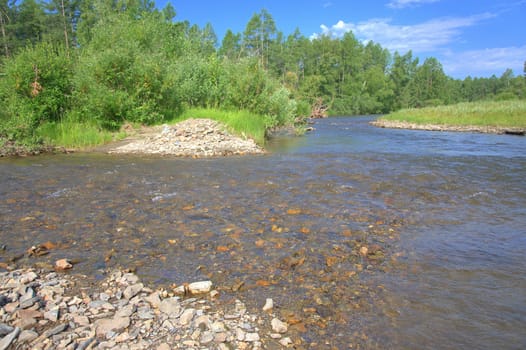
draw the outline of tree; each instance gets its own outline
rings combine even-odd
[[[243,46],[246,51],[247,55],[259,57],[260,63],[263,67],[267,67],[268,61],[269,48],[272,40],[274,40],[276,35],[276,26],[272,17],[269,12],[263,8],[259,14],[254,14],[248,23],[243,34]]]
[[[229,29],[228,29],[222,41],[221,46],[219,49],[219,56],[224,57],[231,59],[239,58],[241,50],[241,43],[240,45],[241,35],[239,34],[235,34]]]
[[[407,108],[412,106],[411,102],[409,86],[414,77],[418,64],[418,58],[413,59],[412,55],[412,51],[409,51],[402,56],[397,52],[394,53],[393,63],[391,67],[390,76],[391,80],[393,83],[393,90],[395,98],[391,107],[392,110],[396,110],[402,108]]]

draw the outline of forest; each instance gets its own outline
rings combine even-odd
[[[515,75],[509,68],[499,77],[454,79],[445,75],[441,63],[431,56],[422,62],[410,52],[392,53],[375,42],[362,43],[350,31],[342,37],[321,36],[316,38],[304,37],[299,28],[289,35],[279,31],[271,14],[263,9],[248,19],[245,30],[240,34],[228,30],[222,39],[217,38],[211,23],[202,27],[177,19],[175,8],[169,4],[163,9],[157,9],[153,0],[2,0],[0,7],[0,139],[40,143],[39,131],[48,124],[70,122],[106,130],[117,130],[125,122],[156,124],[175,119],[188,108],[207,108],[219,110],[242,110],[263,117],[267,128],[296,123],[311,115],[313,107],[327,108],[330,115],[382,114],[405,108],[445,105],[468,101],[526,99],[526,61],[524,74]]]

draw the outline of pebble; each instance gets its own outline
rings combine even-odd
[[[73,274],[65,275],[43,270],[26,269],[0,273],[0,350],[7,350],[14,346],[18,349],[73,349],[77,350],[98,349],[140,350],[145,349],[260,349],[271,343],[278,347],[293,344],[289,337],[281,337],[287,330],[287,325],[269,313],[251,314],[243,302],[237,298],[234,304],[221,305],[217,299],[212,297],[212,283],[208,281],[186,284],[187,289],[193,284],[199,292],[195,298],[178,297],[163,290],[155,291],[143,285],[135,274],[116,271],[108,272],[106,280],[88,290],[75,288],[80,276]]]
[[[288,325],[280,320],[276,318],[273,318],[271,322],[271,326],[273,331],[281,334],[286,333],[288,329]]]
[[[262,309],[264,311],[269,311],[273,309],[273,299],[269,298],[267,298],[265,304]]]
[[[227,131],[225,126],[215,121],[208,119],[197,118],[195,119],[189,119],[172,126],[164,125],[156,134],[134,140],[126,144],[109,149],[109,153],[136,153],[173,155],[187,157],[210,157],[232,155],[255,154],[260,154],[265,153],[265,150],[257,145],[252,139],[243,138],[232,135]]]

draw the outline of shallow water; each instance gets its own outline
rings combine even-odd
[[[209,278],[220,288],[224,299],[243,297],[252,308],[260,308],[268,296],[274,299],[279,316],[295,324],[290,332],[307,347],[424,349],[431,348],[522,349],[526,347],[526,231],[526,137],[381,129],[369,126],[370,117],[356,118],[332,118],[316,122],[316,131],[303,137],[274,139],[270,144],[270,155],[209,159],[182,159],[166,157],[79,154],[17,159],[0,159],[0,238],[7,248],[1,255],[5,259],[23,253],[27,248],[50,240],[56,246],[47,257],[23,258],[20,263],[45,263],[64,256],[78,260],[74,270],[96,276],[113,267],[136,268],[142,278],[161,286]],[[379,246],[383,254],[377,259],[359,255],[360,246]]]

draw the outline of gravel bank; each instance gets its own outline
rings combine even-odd
[[[524,128],[506,128],[490,126],[458,126],[446,125],[424,124],[418,124],[401,121],[390,121],[381,119],[371,122],[371,124],[378,127],[387,128],[412,129],[416,130],[439,131],[471,132],[484,133],[509,134],[524,135],[526,131]]]
[[[257,145],[252,139],[238,137],[231,134],[227,131],[225,126],[215,121],[208,119],[189,119],[172,126],[164,125],[155,129],[148,134],[137,137],[133,137],[125,142],[123,145],[118,145],[109,149],[108,153],[160,154],[158,155],[171,155],[185,157],[208,157],[251,154],[260,154],[265,153],[265,150]]]
[[[292,345],[292,339],[286,335],[289,326],[272,315],[272,300],[263,301],[266,310],[257,315],[248,313],[243,302],[238,300],[225,304],[217,301],[218,294],[208,280],[198,283],[196,288],[201,288],[199,295],[192,296],[192,284],[181,287],[187,295],[178,295],[178,291],[153,290],[144,285],[135,274],[115,271],[97,286],[86,286],[83,276],[31,269],[0,272],[0,349],[69,349],[73,350],[94,349],[113,349],[126,350],[153,349],[157,350],[180,349],[240,349],[285,348]]]

